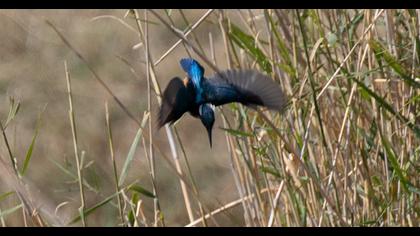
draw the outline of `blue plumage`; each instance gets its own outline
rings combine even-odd
[[[184,58],[179,61],[181,66],[188,76],[185,84],[177,77],[171,80],[164,92],[162,105],[159,112],[159,128],[167,123],[172,123],[179,119],[186,111],[195,117],[200,118],[201,122],[206,127],[209,137],[211,147],[211,133],[215,118],[213,107],[233,102],[238,102],[253,108],[257,106],[264,106],[270,109],[280,111],[284,109],[287,99],[278,85],[269,77],[254,70],[226,70],[207,79],[204,75],[204,69],[198,62],[191,58]]]
[[[215,120],[214,113],[214,106],[208,103],[206,103],[199,106],[199,116],[202,123],[205,127],[208,133],[209,140],[210,144],[211,147],[212,145],[212,128]]]
[[[204,75],[204,69],[198,62],[191,58],[184,58],[180,60],[180,62],[181,66],[186,73],[187,73],[189,77],[192,81],[196,89],[201,89],[201,82]]]

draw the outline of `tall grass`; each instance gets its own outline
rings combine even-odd
[[[75,173],[61,169],[79,182],[80,198],[70,200],[80,207],[63,219],[53,212],[39,212],[43,225],[97,225],[101,218],[114,218],[115,226],[171,226],[165,219],[168,210],[161,203],[158,177],[161,173],[155,164],[158,159],[164,160],[171,171],[170,175],[177,180],[183,201],[171,204],[181,204],[186,217],[183,221],[186,226],[216,226],[223,225],[246,226],[420,226],[420,66],[420,10],[208,10],[194,22],[188,15],[195,10],[128,10],[124,17],[111,16],[122,23],[120,27],[131,27],[138,32],[140,44],[136,46],[146,76],[140,79],[147,81],[146,93],[140,96],[147,102],[147,109],[135,112],[144,114],[141,122],[118,97],[72,41],[72,37],[48,22],[62,41],[90,71],[98,83],[113,98],[115,107],[137,125],[138,130],[124,160],[124,166],[117,166],[115,159],[111,117],[106,103],[104,128],[110,156],[106,161],[113,163],[109,173],[113,182],[113,192],[94,191],[83,173],[85,167],[83,151],[78,148],[75,121],[78,109],[72,106],[72,96],[68,68],[63,71],[68,84],[72,138],[62,137],[73,141],[77,168]],[[180,60],[173,55],[175,49],[182,50],[184,55],[194,57],[207,68],[206,74],[230,68],[252,68],[268,74],[282,87],[289,99],[286,111],[281,114],[261,108],[256,111],[238,104],[230,104],[217,109],[218,117],[224,124],[215,132],[224,132],[228,148],[218,151],[228,153],[231,172],[237,198],[217,205],[208,202],[206,196],[200,190],[202,183],[198,182],[191,165],[202,153],[187,153],[184,148],[190,144],[187,136],[179,135],[176,123],[173,127],[166,126],[167,142],[156,142],[155,113],[161,101],[161,89],[166,82],[157,76],[160,70],[166,70],[158,64],[164,60]],[[6,227],[9,214],[23,209],[18,218],[22,225],[32,225],[25,220],[40,206],[36,204],[29,210],[24,199],[31,198],[34,203],[47,201],[45,196],[37,198],[34,191],[21,191],[16,181],[7,181],[11,190],[0,194],[0,203],[13,195],[19,195],[14,204],[0,211],[1,224]],[[31,167],[29,163],[38,130],[38,124],[22,168],[15,160],[6,135],[7,124],[18,114],[19,106],[11,99],[9,117],[1,126],[7,154],[1,153],[2,167],[10,170],[7,175],[1,174],[2,178],[18,178],[18,182],[25,182],[24,170]],[[148,27],[158,27],[170,33],[178,41],[159,57],[153,58],[150,45],[155,41]],[[130,168],[138,146],[142,147],[149,166],[141,170]],[[126,177],[129,171],[146,171],[152,188],[145,187],[139,178],[129,182]],[[203,36],[195,31],[203,24],[210,24],[215,30]],[[112,207],[112,214],[107,216],[96,212],[104,206]],[[214,44],[215,31],[222,38],[220,46]],[[85,202],[87,191],[98,200]],[[55,210],[70,203],[64,199]],[[130,66],[137,62],[125,62]]]

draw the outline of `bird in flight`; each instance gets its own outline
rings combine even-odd
[[[180,65],[187,74],[187,78],[182,80],[178,77],[174,77],[169,83],[163,93],[162,102],[158,115],[158,127],[160,128],[168,123],[172,124],[180,118],[184,113],[188,112],[194,117],[199,118],[207,131],[211,148],[212,145],[212,130],[215,119],[215,106],[223,105],[228,103],[237,102],[255,109],[258,106],[263,106],[269,109],[281,112],[285,106],[287,99],[277,83],[276,83],[268,76],[254,70],[226,70],[215,74],[207,78],[204,75],[204,68],[195,60],[191,58],[184,58],[180,60]]]

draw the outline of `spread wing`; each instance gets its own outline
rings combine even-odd
[[[186,73],[187,73],[189,78],[191,78],[192,81],[194,85],[194,87],[199,88],[204,74],[204,68],[195,60],[191,58],[184,58],[180,60],[180,62],[181,66]]]
[[[204,81],[206,85],[205,88],[207,101],[216,105],[221,105],[232,102],[239,102],[250,107],[254,107],[257,105],[264,106],[273,110],[282,111],[287,102],[287,99],[277,83],[267,76],[254,70],[226,70]]]
[[[193,96],[191,95],[181,79],[176,77],[170,81],[163,94],[162,103],[158,115],[158,126],[159,128],[163,126],[167,123],[173,124],[177,120],[186,112],[189,110],[189,105],[192,104]]]

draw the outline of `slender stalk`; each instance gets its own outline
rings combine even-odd
[[[185,32],[185,37],[187,36],[192,32],[214,11],[214,9],[209,9],[197,22],[192,25],[190,29]],[[180,39],[176,42],[176,43],[167,50],[159,59],[154,62],[154,66],[156,66],[162,61],[184,40]]]
[[[150,64],[149,48],[148,27],[147,19],[148,13],[147,15],[147,10],[144,10],[145,29],[144,38],[145,47],[146,69],[147,91],[147,109],[150,113],[151,109],[151,93],[150,72],[150,68],[149,64]],[[149,149],[150,167],[152,179],[155,180],[156,178],[155,164],[153,146],[153,141],[152,120],[154,119],[149,119],[148,127],[149,131]],[[155,218],[154,222],[156,227],[159,218],[158,215],[160,211],[159,206],[158,198],[154,198],[154,214]],[[153,191],[155,197],[157,192],[154,184]],[[135,11],[136,18],[139,18],[137,11]],[[138,24],[140,22],[136,21]]]
[[[178,133],[176,127],[174,127],[174,132],[180,147],[182,153],[185,160],[186,167],[188,172],[189,178],[192,184],[191,187],[194,189],[192,189],[196,195],[197,197],[197,201],[199,208],[201,216],[202,216],[203,222],[202,222],[204,227],[208,227],[206,219],[204,218],[204,214],[205,214],[202,202],[201,202],[199,197],[199,193],[195,179],[193,177],[189,163],[188,159],[187,158],[186,152],[183,145]]]
[[[120,191],[118,176],[118,173],[115,158],[115,156],[113,144],[112,132],[111,127],[109,115],[108,103],[106,101],[105,106],[106,120],[106,124],[108,133],[108,140],[110,151],[111,158],[113,169],[115,185],[115,190],[118,194]],[[121,196],[119,193],[117,196],[119,214],[122,226],[123,225],[125,225],[123,214],[123,208],[122,203]]]
[[[212,211],[204,216],[207,219],[211,218],[209,217],[214,217],[215,215],[223,212],[238,205],[243,202],[253,200],[251,199],[255,197],[255,194],[253,193],[231,202],[217,209]],[[196,220],[195,220],[184,227],[191,227],[199,223],[204,219],[200,218]],[[265,188],[260,191],[260,195],[262,193],[267,193],[271,191],[271,189]],[[281,188],[282,188],[282,186],[278,187]]]
[[[64,63],[66,79],[67,84],[67,88],[69,103],[69,116],[71,127],[73,144],[76,164],[78,179],[80,194],[81,205],[79,209],[79,214],[80,214],[83,226],[85,227],[87,226],[87,222],[86,222],[84,210],[85,210],[85,197],[83,181],[82,168],[83,168],[80,163],[78,151],[78,147],[76,129],[76,124],[74,116],[73,102],[72,95],[70,75],[68,71],[67,64],[66,60]]]
[[[12,167],[15,173],[19,178],[20,176],[18,169],[17,164],[14,157],[13,156],[9,143],[5,130],[1,121],[0,122],[0,130],[1,128],[3,138],[8,152],[9,157],[11,161]]]

